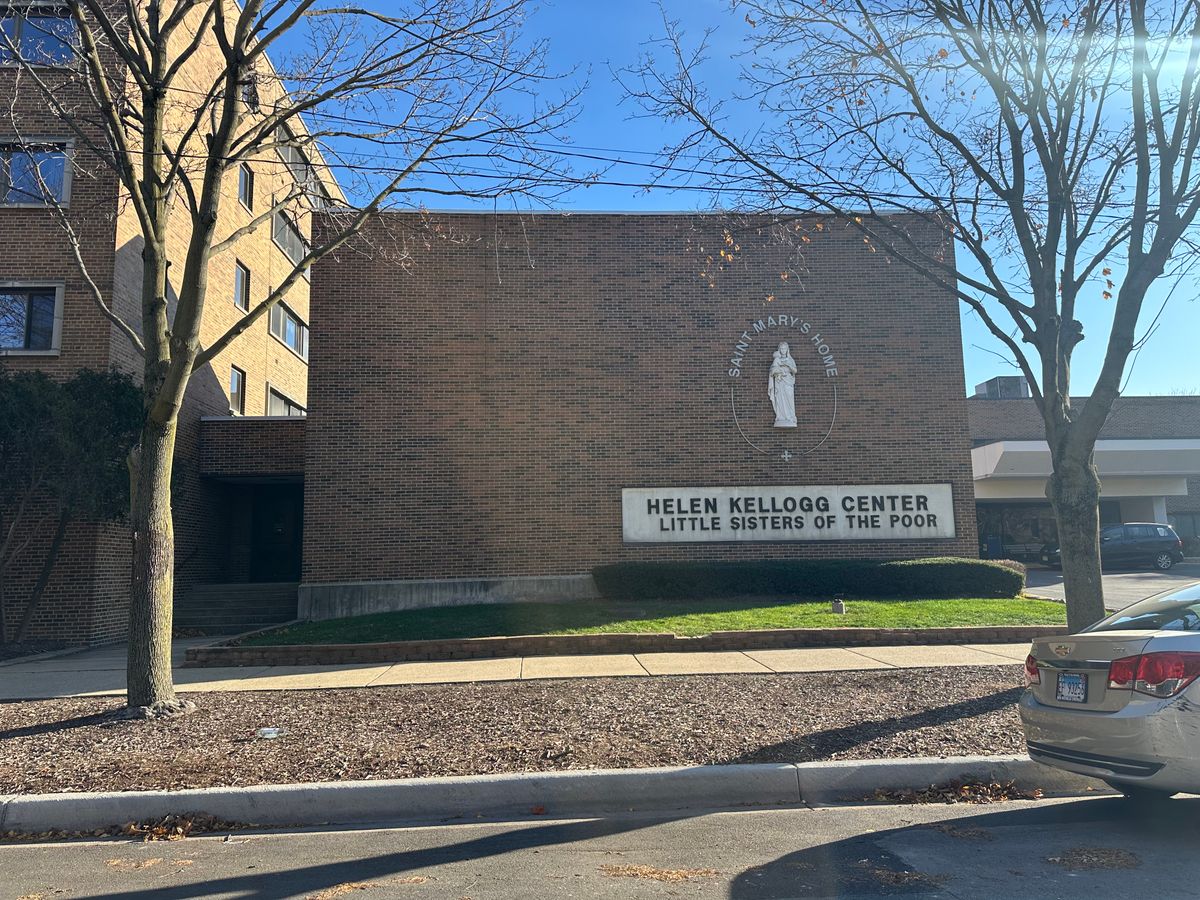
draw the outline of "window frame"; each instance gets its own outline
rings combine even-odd
[[[230,365],[229,409],[231,414],[237,416],[245,416],[245,411],[246,392],[247,380],[245,370],[235,365]],[[238,396],[240,402],[237,408],[234,407],[234,398],[233,381],[235,375],[240,376],[240,392]]]
[[[304,236],[297,219],[286,210],[281,208],[276,210],[272,215],[272,225],[271,236],[274,244],[294,266],[299,266],[304,257],[311,251],[311,241]],[[290,251],[279,238],[279,231],[275,223],[280,221],[285,222],[287,227],[297,240],[302,248],[302,252],[299,259],[293,257]],[[309,270],[307,266],[300,272],[306,280],[310,278]]]
[[[63,174],[61,196],[53,202],[44,201],[40,202],[36,201],[8,202],[0,194],[0,210],[9,209],[49,209],[56,203],[60,208],[67,209],[70,205],[73,183],[73,164],[75,145],[74,139],[37,136],[21,140],[4,135],[0,137],[0,158],[7,148],[25,148],[43,146],[61,147],[63,158]]]
[[[298,315],[285,303],[278,301],[272,307],[268,317],[268,332],[273,338],[284,346],[298,358],[307,364],[311,330],[307,322]],[[301,342],[303,353],[294,348],[286,339],[287,327],[287,318],[293,320],[298,328],[303,330]],[[275,321],[278,313],[285,317],[282,329],[283,335],[276,333],[275,328]]]
[[[243,312],[249,312],[251,303],[252,279],[252,273],[249,267],[240,260],[235,260],[234,295],[234,306]]]
[[[46,349],[14,348],[0,347],[0,357],[58,357],[61,353],[61,335],[65,289],[65,283],[60,281],[0,279],[0,291],[23,291],[54,290],[54,312],[50,347]],[[28,322],[26,322],[26,332],[28,335]]]
[[[52,62],[18,59],[8,59],[0,58],[0,68],[16,67],[25,65],[40,69],[49,69],[56,70],[74,67],[79,64],[81,47],[80,33],[78,25],[71,14],[69,6],[64,2],[53,0],[0,0],[0,21],[4,18],[4,13],[15,10],[21,22],[28,19],[29,12],[20,13],[19,10],[55,10],[63,14],[58,18],[64,18],[73,23],[74,29],[71,59],[61,62]],[[15,44],[20,49],[21,30],[18,29]]]
[[[302,139],[288,122],[283,122],[277,126],[275,134],[276,152],[294,182],[301,187],[305,197],[313,207],[322,207],[328,205],[332,200],[329,190],[317,173],[318,166],[314,160],[320,152],[314,147],[318,154],[311,153],[302,145]],[[311,143],[311,136],[306,134],[302,137],[309,138]]]
[[[243,208],[250,212],[254,212],[255,174],[253,169],[248,163],[242,162],[238,171],[238,198]],[[243,189],[244,185],[248,187],[244,193]]]
[[[267,417],[280,418],[307,418],[307,407],[303,406],[292,399],[282,391],[275,387],[269,382],[266,384],[266,399],[265,412]],[[289,408],[293,408],[300,411],[298,415],[292,415],[290,412],[282,415],[271,413],[271,401],[273,396],[284,402]]]

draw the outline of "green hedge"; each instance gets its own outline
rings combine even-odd
[[[770,560],[735,562],[630,562],[598,567],[592,573],[602,595],[609,599],[676,599],[739,596],[779,596],[827,599],[834,596],[883,599],[920,598],[1011,598],[1021,594],[1025,584],[1024,573],[996,562],[955,558],[931,558],[899,561],[859,560]]]

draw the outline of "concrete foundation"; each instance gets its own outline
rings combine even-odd
[[[560,602],[598,599],[600,595],[591,574],[513,577],[488,579],[454,579],[321,583],[306,583],[300,585],[298,617],[303,620],[323,620],[403,610],[487,603],[539,602]]]

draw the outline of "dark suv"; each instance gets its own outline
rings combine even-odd
[[[1130,567],[1148,565],[1162,571],[1167,571],[1184,558],[1182,542],[1171,526],[1159,523],[1127,523],[1120,525],[1105,526],[1100,533],[1100,544],[1102,564],[1106,567]],[[1043,563],[1055,567],[1061,566],[1061,554],[1058,545],[1047,544],[1042,551],[1041,558]]]

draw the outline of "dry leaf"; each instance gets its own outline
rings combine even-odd
[[[1044,794],[1040,789],[1026,790],[1017,787],[1015,782],[965,783],[954,782],[944,785],[933,785],[920,791],[909,789],[888,790],[884,789],[876,790],[871,798],[876,801],[905,804],[939,803],[954,804],[960,803],[979,804],[1017,800],[1040,800]]]
[[[127,872],[147,869],[162,863],[163,858],[152,858],[141,860],[133,860],[120,858],[106,859],[106,865],[114,870]]]
[[[369,890],[376,886],[368,883],[350,882],[346,882],[331,887],[307,896],[305,900],[333,900],[336,898],[341,897],[352,892]]]
[[[1047,862],[1058,865],[1069,870],[1132,869],[1141,866],[1141,860],[1132,852],[1119,848],[1095,848],[1078,847],[1069,849],[1059,856],[1047,858]]]
[[[607,864],[600,866],[600,872],[609,877],[626,877],[672,883],[676,883],[705,878],[715,878],[720,876],[720,872],[712,868],[689,869],[664,869],[643,865],[615,865]]]

